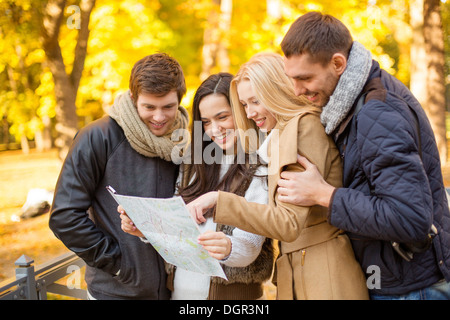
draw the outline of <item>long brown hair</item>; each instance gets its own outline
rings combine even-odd
[[[202,147],[202,153],[214,141],[208,140],[204,141],[205,132],[203,126],[201,126],[201,135],[196,137],[195,123],[201,121],[199,106],[202,99],[212,94],[223,95],[230,105],[229,91],[232,75],[228,73],[218,73],[210,76],[200,85],[195,94],[192,107],[193,113],[193,120],[191,126],[191,140],[190,164],[184,164],[182,181],[178,188],[179,195],[183,197],[184,201],[188,203],[207,192],[221,190],[236,193],[237,189],[251,179],[254,175],[255,167],[248,164],[248,154],[245,155],[246,163],[239,163],[239,161],[234,161],[225,175],[221,180],[220,176],[220,171],[221,163],[215,161],[210,164],[201,161],[201,163],[196,163],[194,150],[195,144],[201,143]],[[216,152],[222,150],[218,147],[214,149]],[[214,157],[217,159],[222,157]]]

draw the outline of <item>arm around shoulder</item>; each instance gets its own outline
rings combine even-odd
[[[329,207],[336,188],[340,187],[342,183],[342,166],[339,153],[332,139],[326,134],[318,116],[314,115],[307,115],[299,122],[298,137],[298,151],[297,162],[301,165],[301,170],[293,171],[284,170],[281,174],[278,183],[278,201],[285,202],[301,206],[306,206],[319,205],[325,207]]]

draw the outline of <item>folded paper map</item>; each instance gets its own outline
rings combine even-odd
[[[207,251],[203,249],[201,245],[197,243],[197,239],[200,234],[199,228],[192,218],[182,198],[181,197],[167,198],[149,198],[120,195],[116,193],[112,187],[108,186],[107,189],[113,197],[124,209],[129,217],[146,238],[164,259],[165,261],[183,269],[211,276],[215,276],[227,279],[218,261],[210,256]]]

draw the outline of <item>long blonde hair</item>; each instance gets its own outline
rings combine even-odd
[[[247,152],[256,150],[260,142],[244,133],[253,132],[258,132],[258,128],[253,120],[248,119],[243,105],[240,101],[237,91],[237,85],[242,81],[250,81],[257,98],[276,119],[279,127],[281,128],[293,117],[305,111],[305,107],[307,108],[312,106],[307,99],[301,96],[299,97],[295,95],[293,85],[291,81],[284,71],[284,65],[283,58],[279,54],[267,52],[254,55],[247,63],[243,64],[231,83],[230,88],[230,97],[232,109],[236,126],[240,133],[241,142]]]

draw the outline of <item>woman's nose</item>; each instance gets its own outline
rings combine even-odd
[[[222,130],[222,126],[221,128],[220,124],[216,123],[217,122],[212,122],[211,129],[212,134],[215,135],[220,134]]]
[[[245,110],[246,112],[247,118],[250,119],[254,118],[257,114],[257,113],[251,106],[247,106]]]

